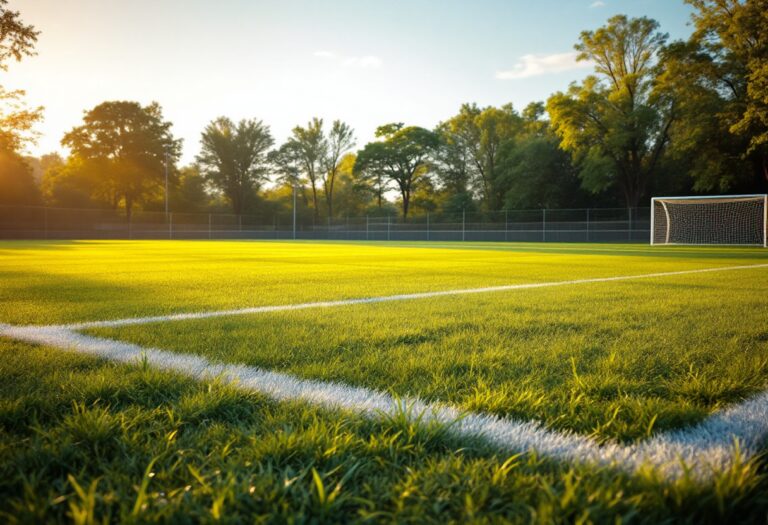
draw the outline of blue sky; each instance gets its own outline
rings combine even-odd
[[[47,107],[39,144],[30,150],[36,154],[60,150],[61,134],[80,122],[83,111],[105,100],[159,101],[177,136],[184,138],[184,162],[192,161],[198,150],[199,134],[207,122],[220,115],[239,118],[260,118],[270,125],[278,143],[287,136],[291,128],[314,117],[345,120],[356,129],[359,145],[371,140],[376,126],[395,121],[431,127],[455,113],[463,101],[494,106],[510,102],[520,109],[533,100],[543,100],[589,73],[589,67],[574,68],[571,52],[581,30],[597,28],[615,13],[655,18],[673,39],[688,37],[690,10],[681,0],[599,0],[374,1],[136,0],[11,0],[10,7],[21,11],[24,20],[42,30],[37,56],[11,66],[0,85],[28,90],[28,103]]]

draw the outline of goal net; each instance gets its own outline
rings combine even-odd
[[[703,245],[708,244],[768,246],[766,241],[768,216],[768,195],[734,195],[732,196],[698,197],[656,197],[651,200],[651,244],[672,244]]]

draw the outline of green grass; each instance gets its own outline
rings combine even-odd
[[[764,520],[768,504],[768,481],[759,463],[740,464],[705,487],[686,479],[661,484],[651,472],[630,477],[611,470],[551,463],[533,455],[505,456],[476,443],[453,442],[440,427],[421,427],[397,417],[379,423],[291,403],[279,403],[214,383],[203,383],[137,366],[121,366],[53,349],[6,343],[0,349],[0,517],[6,523],[189,522],[259,523],[380,522],[419,523],[498,522],[541,523],[606,522],[641,523],[684,522],[691,523],[758,522]]]
[[[768,384],[768,329],[765,325],[768,272],[764,269],[667,277],[650,280],[602,283],[376,304],[89,330],[96,335],[179,352],[199,354],[223,362],[247,364],[309,378],[334,381],[451,403],[470,410],[544,421],[549,427],[572,430],[604,439],[635,440],[655,432],[694,423],[727,404],[764,390]]]
[[[768,262],[768,253],[761,249],[685,248],[607,245],[463,244],[310,243],[264,242],[149,241],[85,242],[0,242],[0,322],[15,324],[43,324],[126,317],[184,311],[197,311],[449,289],[668,271]]]
[[[612,470],[555,463],[529,454],[511,458],[479,442],[457,441],[439,427],[407,423],[404,416],[376,422],[295,403],[280,403],[214,383],[200,383],[137,365],[116,365],[70,353],[0,339],[0,519],[13,522],[175,521],[276,522],[374,521],[421,522],[687,522],[766,521],[768,485],[763,457],[741,464],[705,485],[686,479],[663,483],[651,472],[630,476]],[[548,427],[571,430],[603,440],[635,441],[653,433],[694,423],[716,410],[765,389],[768,384],[768,269],[758,269],[592,284],[92,330],[97,335],[239,363],[448,402],[468,410],[544,421]],[[45,324],[462,288],[768,263],[768,249],[651,247],[634,245],[204,242],[0,242],[0,323]]]

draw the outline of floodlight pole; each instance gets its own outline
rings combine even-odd
[[[164,167],[165,189],[165,213],[168,217],[169,210],[169,206],[168,183],[168,150],[166,146],[164,153]]]
[[[293,201],[292,224],[292,232],[293,240],[296,240],[296,193],[297,193],[296,189],[296,185],[294,183],[293,188]]]

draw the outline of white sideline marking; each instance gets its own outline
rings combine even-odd
[[[767,268],[768,264],[755,264],[736,266],[722,267],[633,275],[546,282],[496,286],[489,287],[448,290],[340,300],[254,307],[204,312],[183,313],[160,316],[154,316],[76,323],[56,326],[54,327],[70,330],[81,330],[95,328],[114,327],[172,321],[202,319],[229,316],[320,308],[326,308],[353,305],[422,299],[445,296],[474,294],[559,286],[653,278],[700,273],[761,268]]]
[[[177,353],[76,333],[76,330],[188,319],[200,319],[221,316],[339,306],[543,287],[649,278],[709,272],[764,268],[768,263],[659,273],[418,293],[346,300],[248,308],[243,309],[79,323],[59,326],[13,326],[0,323],[0,336],[75,351],[118,362],[135,363],[143,359],[153,366],[199,379],[222,377],[240,388],[264,394],[278,400],[299,400],[329,408],[349,410],[371,418],[396,414],[404,410],[413,421],[449,423],[449,431],[459,437],[479,437],[503,450],[517,452],[534,450],[541,455],[557,460],[608,465],[633,473],[648,466],[654,467],[666,479],[676,479],[687,474],[704,481],[741,460],[750,458],[759,451],[768,432],[768,391],[713,415],[694,427],[659,434],[648,440],[627,446],[615,443],[601,445],[589,438],[574,433],[550,430],[535,421],[525,422],[486,414],[466,413],[441,403],[428,403],[416,398],[397,399],[378,391],[335,383],[301,379],[291,375],[248,366],[214,363],[202,357]]]
[[[687,474],[703,482],[734,464],[738,456],[745,460],[758,452],[763,438],[768,434],[768,391],[711,416],[701,423],[686,429],[662,433],[646,441],[626,446],[614,443],[601,445],[589,438],[572,433],[551,430],[534,421],[524,422],[509,418],[477,413],[463,413],[457,409],[440,403],[428,403],[415,398],[396,399],[388,394],[369,389],[328,382],[301,379],[291,375],[248,366],[214,363],[200,356],[182,354],[84,335],[57,327],[18,327],[0,324],[0,335],[15,339],[74,351],[118,362],[135,364],[144,360],[158,369],[176,372],[197,379],[220,377],[240,388],[264,394],[278,400],[298,400],[328,408],[348,410],[372,418],[405,412],[413,420],[449,424],[448,431],[459,437],[479,438],[503,450],[513,452],[535,451],[543,456],[562,461],[588,463],[616,467],[631,474],[649,466],[656,468],[662,477],[672,480]],[[733,441],[738,439],[740,456],[736,452]]]

